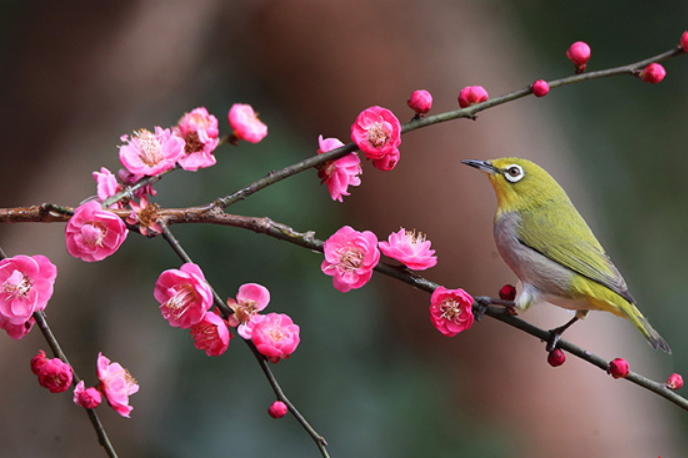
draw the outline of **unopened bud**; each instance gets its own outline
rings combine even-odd
[[[500,289],[499,293],[499,297],[503,300],[512,301],[515,299],[516,295],[516,289],[513,285],[507,284]]]
[[[275,401],[268,410],[268,412],[271,417],[276,419],[284,417],[288,413],[288,408],[284,402],[280,401]]]
[[[662,65],[655,63],[650,63],[639,75],[640,79],[645,82],[656,84],[662,81],[666,75],[666,71]]]
[[[458,101],[461,108],[465,108],[488,100],[488,94],[486,90],[481,86],[469,86],[462,89],[458,98]]]
[[[576,67],[576,73],[580,74],[584,72],[591,55],[591,50],[588,44],[581,41],[579,41],[572,44],[566,53],[567,57],[573,62]]]
[[[565,355],[563,351],[557,348],[550,352],[547,359],[548,363],[553,367],[557,367],[563,365],[566,359]]]
[[[608,370],[609,374],[616,378],[626,378],[629,373],[629,364],[622,358],[616,358],[610,362]]]
[[[535,81],[532,86],[532,90],[533,94],[537,97],[543,97],[548,94],[550,88],[549,84],[545,81],[540,79],[540,80]]]
[[[677,373],[672,373],[666,382],[667,389],[668,388],[674,390],[680,389],[683,385],[683,379],[681,375]]]
[[[428,113],[432,106],[433,101],[432,96],[428,91],[424,90],[415,90],[407,102],[410,108],[412,108],[417,114],[422,115]]]

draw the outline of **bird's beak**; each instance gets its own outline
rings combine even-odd
[[[499,171],[492,163],[488,161],[484,161],[467,159],[460,162],[467,165],[478,169],[490,174],[495,174],[499,172]]]

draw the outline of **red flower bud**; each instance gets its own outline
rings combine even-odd
[[[271,417],[276,419],[284,417],[288,411],[288,408],[284,402],[280,401],[275,401],[268,410],[268,412]]]
[[[615,378],[626,378],[629,373],[629,364],[622,358],[617,358],[612,360],[609,364],[608,372]]]
[[[683,48],[684,52],[688,52],[688,31],[684,32],[680,40],[680,46]]]
[[[560,366],[564,363],[566,359],[565,355],[563,351],[559,349],[555,349],[548,354],[547,362],[553,367],[556,367]]]
[[[639,75],[640,79],[645,82],[656,84],[662,81],[666,75],[666,71],[662,65],[655,63],[650,63]]]
[[[681,375],[677,373],[672,373],[666,382],[667,389],[668,388],[674,390],[680,389],[683,385],[683,380]]]
[[[431,95],[428,91],[424,90],[415,90],[407,102],[410,108],[420,115],[428,113],[431,108],[433,100]]]
[[[584,72],[586,68],[586,65],[591,55],[591,50],[588,44],[581,41],[579,41],[572,44],[566,53],[567,57],[573,62],[576,67],[576,73],[580,74]]]
[[[545,96],[549,92],[550,88],[548,83],[545,81],[540,79],[540,80],[535,81],[532,86],[532,90],[533,94],[537,97],[541,97]]]
[[[513,301],[515,299],[516,295],[516,289],[513,285],[507,284],[500,289],[499,293],[499,297],[503,300]]]
[[[469,86],[462,89],[458,98],[458,101],[461,108],[465,108],[488,100],[488,94],[486,90],[481,86]]]

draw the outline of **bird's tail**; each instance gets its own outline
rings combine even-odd
[[[650,324],[633,303],[628,302],[629,307],[625,308],[622,308],[624,314],[645,337],[653,348],[658,349],[658,348],[670,354],[671,354],[671,350],[668,344]]]

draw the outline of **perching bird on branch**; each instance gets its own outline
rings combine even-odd
[[[485,161],[464,159],[463,163],[487,173],[497,197],[498,207],[494,220],[494,237],[500,255],[523,283],[522,290],[514,302],[517,310],[525,310],[534,303],[545,301],[576,312],[575,317],[564,325],[552,331],[552,339],[548,348],[552,349],[565,329],[588,314],[589,310],[603,310],[627,319],[641,332],[653,347],[671,353],[670,347],[639,311],[621,275],[559,184],[542,168],[527,160],[512,157]]]

